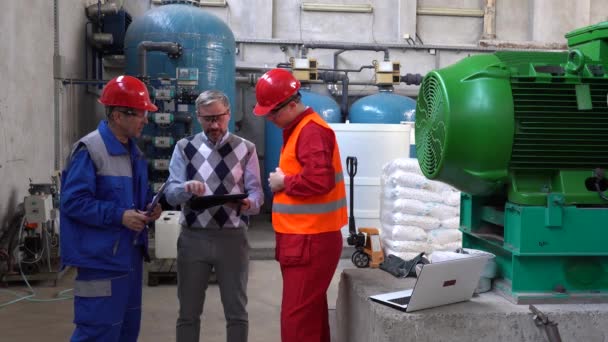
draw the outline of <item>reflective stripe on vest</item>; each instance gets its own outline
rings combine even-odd
[[[272,215],[272,220],[275,231],[283,233],[300,234],[313,234],[338,230],[347,224],[346,199],[344,177],[337,141],[335,141],[334,150],[332,156],[332,164],[335,171],[335,186],[327,194],[302,197],[288,195],[284,192],[279,192],[274,195]],[[296,145],[301,131],[308,123],[312,121],[321,126],[330,129],[323,119],[318,114],[314,113],[305,117],[299,122],[282,150],[279,165],[286,175],[292,175],[300,173],[302,168],[296,157]]]

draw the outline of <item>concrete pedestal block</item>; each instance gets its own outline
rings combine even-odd
[[[527,305],[515,305],[493,292],[482,293],[468,301],[410,313],[406,313],[368,300],[369,295],[403,289],[412,288],[415,282],[414,278],[398,279],[380,269],[345,269],[341,275],[336,309],[338,342],[361,342],[414,341],[418,342],[461,341],[546,341],[545,332],[535,325]],[[557,323],[563,341],[608,342],[608,304],[561,304],[559,305],[535,305],[552,320]]]

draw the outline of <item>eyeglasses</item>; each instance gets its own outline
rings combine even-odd
[[[290,97],[282,103],[281,103],[269,112],[267,116],[272,118],[277,116],[278,112],[288,105],[291,102],[299,98],[301,93],[297,92],[295,92],[297,93]]]
[[[128,116],[135,116],[141,118],[147,117],[148,115],[148,111],[146,110],[142,111],[138,111],[131,109],[124,109],[118,110],[117,108],[116,112],[117,111],[124,114]]]
[[[229,114],[229,109],[228,109],[223,113],[215,115],[203,115],[197,114],[197,117],[201,120],[206,123],[214,123],[219,122],[220,119],[225,116]]]

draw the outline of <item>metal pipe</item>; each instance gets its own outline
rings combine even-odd
[[[470,9],[460,8],[456,8],[434,7],[419,7],[416,11],[417,15],[424,15],[447,16],[474,17],[484,17],[484,11],[480,9],[468,8]]]
[[[64,85],[104,85],[110,80],[97,80],[77,79],[59,79],[62,83]]]
[[[330,71],[324,72],[319,73],[319,78],[326,83],[337,83],[338,81],[342,83],[342,87],[341,106],[340,104],[342,118],[344,122],[347,118],[348,108],[348,95],[349,79],[346,73],[340,73],[337,71]]]
[[[405,43],[383,43],[382,46],[391,49],[391,48],[403,50],[426,50],[433,49],[437,50],[454,51],[464,52],[465,51],[494,52],[498,50],[494,48],[480,47],[476,45],[439,45],[427,44],[413,45]],[[251,44],[285,46],[295,46],[297,49],[303,46],[304,42],[300,40],[270,39],[255,39],[248,38],[244,39],[237,39],[235,43]],[[353,42],[352,44],[356,44],[359,46],[375,46],[378,44],[370,44]],[[328,42],[329,45],[332,42]],[[324,44],[323,42],[318,44]],[[513,51],[511,48],[509,51]]]
[[[89,21],[85,24],[85,34],[84,55],[84,67],[85,71],[84,76],[85,79],[88,79],[88,46],[89,48],[88,39],[88,26],[93,23]]]
[[[346,51],[347,50],[339,50],[335,52],[334,51],[333,64],[333,68],[336,69],[338,64],[338,56],[342,53]]]
[[[235,81],[237,83],[246,83],[252,86],[255,86],[258,80],[259,76],[254,74],[250,74],[246,76],[236,76]]]
[[[96,80],[101,80],[103,77],[103,57],[102,53],[98,53],[97,55],[98,59],[97,64],[97,75]],[[103,87],[100,85],[98,85],[98,88],[100,89]]]
[[[192,118],[190,115],[186,114],[180,114],[178,113],[174,115],[174,120],[177,122],[188,124],[188,125],[192,123]]]
[[[111,3],[107,2],[103,4],[99,2],[91,5],[86,8],[86,15],[89,20],[95,20],[99,21],[100,17],[103,15],[107,15],[118,14],[119,8],[115,3]]]
[[[237,71],[251,71],[255,72],[262,73],[262,74],[272,69],[274,67],[262,66],[242,65],[241,66],[237,65],[236,68]]]
[[[496,15],[496,8],[495,6],[496,0],[486,0],[486,4],[484,8],[483,30],[482,39],[496,39],[496,21],[495,23]]]
[[[93,33],[90,38],[91,42],[99,49],[103,48],[103,46],[108,45],[112,45],[113,43],[113,35],[110,33]]]
[[[310,49],[333,49],[353,51],[365,50],[368,51],[384,51],[384,61],[389,61],[390,57],[388,47],[377,45],[348,44],[322,43],[306,43],[302,45],[302,58],[306,58],[307,50]]]
[[[60,103],[60,84],[56,79],[62,75],[55,73],[59,68],[60,59],[59,42],[59,27],[58,0],[53,0],[53,17],[54,35],[53,40],[54,58],[54,76],[54,111],[53,117],[54,125],[54,166],[55,170],[60,170],[61,148],[61,126]],[[10,248],[9,251],[13,251]]]
[[[147,51],[157,51],[166,52],[170,58],[178,58],[182,52],[182,48],[180,44],[172,42],[162,42],[144,41],[139,44],[137,48],[139,60],[140,73],[140,77],[147,77],[147,70],[146,57]]]
[[[192,130],[192,124],[193,120],[192,116],[188,113],[176,113],[175,112],[174,117],[175,122],[185,123],[185,129],[188,134],[191,134]]]
[[[90,64],[91,69],[91,73],[92,79],[96,79],[97,78],[97,74],[95,66],[96,64],[97,57],[97,53],[95,49],[92,49],[91,52],[92,57],[91,58],[91,66]]]
[[[370,4],[336,4],[318,3],[302,2],[301,7],[302,11],[308,11],[331,12],[336,12],[359,13],[373,13],[373,6]]]
[[[323,68],[317,68],[317,70],[326,71],[345,72],[343,73],[356,72],[360,72],[364,69],[374,69],[374,66],[372,65],[364,65],[357,69],[343,69]]]
[[[317,70],[322,71],[331,71],[348,73],[351,72],[360,72],[364,69],[372,69],[375,67],[372,65],[365,65],[357,69],[347,69],[325,68],[317,68]],[[258,71],[262,73],[266,72],[268,68],[262,67],[253,67],[251,66],[242,68],[237,66],[236,70],[243,70]],[[280,68],[292,69],[291,64],[289,63],[278,63],[275,67]]]
[[[536,50],[537,51],[567,51],[568,47],[566,43],[559,43],[527,41],[516,41],[494,40],[480,40],[478,44],[482,47],[491,47],[497,50],[524,51]]]
[[[415,74],[407,73],[406,75],[400,76],[400,82],[404,83],[407,85],[420,85],[422,81],[422,77],[423,78],[421,74]]]
[[[348,120],[348,97],[349,79],[347,75],[344,75],[344,76],[341,81],[342,81],[342,88],[341,107],[342,121],[345,122]]]

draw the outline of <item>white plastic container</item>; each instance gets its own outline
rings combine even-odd
[[[155,257],[159,259],[173,259],[177,258],[177,241],[181,228],[179,223],[180,211],[163,211],[159,219],[155,221]]]
[[[328,124],[335,132],[339,147],[344,175],[348,205],[350,211],[350,197],[349,193],[350,181],[346,167],[346,157],[351,156],[357,157],[358,165],[354,181],[354,215],[357,228],[364,227],[381,228],[380,213],[381,178],[383,164],[398,158],[409,158],[410,125],[404,124],[369,124],[365,123],[353,124],[348,123],[342,124]],[[348,236],[348,225],[342,228],[342,236]]]

